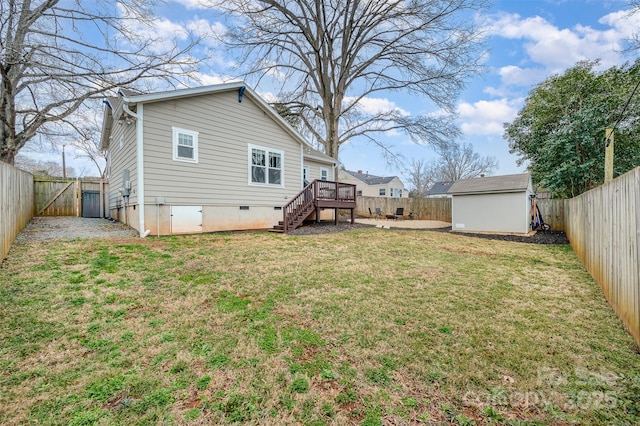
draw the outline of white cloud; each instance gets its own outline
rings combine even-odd
[[[502,135],[504,130],[503,123],[512,121],[517,114],[522,99],[511,100],[503,99],[488,101],[484,100],[478,101],[472,104],[465,102],[460,103],[458,107],[459,120],[461,121],[461,128],[466,136],[475,135]]]
[[[559,28],[540,16],[523,18],[518,14],[502,13],[489,17],[486,26],[487,35],[499,38],[522,41],[522,47],[524,55],[519,63],[498,68],[498,73],[501,78],[501,87],[488,87],[484,92],[496,96],[507,96],[510,87],[525,87],[540,82],[552,74],[562,72],[582,60],[600,60],[600,68],[605,69],[626,62],[623,53],[625,40],[631,37],[640,27],[640,13],[630,14],[626,11],[618,11],[602,17],[598,22],[609,27],[603,30],[579,24],[571,28]]]
[[[529,86],[538,82],[544,78],[544,70],[536,68],[523,68],[514,65],[511,65],[500,68],[499,73],[501,77],[503,84],[521,86]]]
[[[227,27],[220,22],[216,22],[212,23],[205,19],[197,18],[187,23],[187,29],[192,33],[201,38],[204,44],[211,47],[218,47],[220,43],[219,42],[227,32]]]
[[[376,98],[366,97],[359,100],[358,103],[360,109],[365,113],[374,115],[375,114],[385,113],[395,111],[399,113],[404,116],[410,115],[410,113],[404,110],[399,107],[392,101],[388,99],[384,98]],[[349,104],[355,101],[356,99],[352,97],[347,97],[343,100]]]
[[[187,9],[201,9],[205,8],[205,7],[210,4],[212,5],[214,3],[210,1],[198,0],[173,0],[173,2],[174,2],[181,5]]]
[[[233,82],[237,81],[239,79],[228,76],[218,75],[202,74],[198,74],[197,79],[202,85],[215,85]]]
[[[601,18],[598,22],[604,25],[608,25],[614,29],[618,33],[623,35],[624,37],[629,38],[638,33],[640,28],[640,10],[636,10],[634,14],[628,11],[623,10],[608,14]]]

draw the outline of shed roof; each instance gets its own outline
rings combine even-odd
[[[447,194],[450,188],[453,184],[454,182],[448,181],[450,182],[438,182],[434,183],[432,187],[428,190],[425,193],[426,196],[433,195]]]
[[[369,185],[375,185],[386,184],[392,181],[392,180],[398,176],[388,176],[384,177],[372,175],[367,172],[367,174],[354,171],[346,170],[344,171],[348,173],[357,179]]]
[[[508,192],[518,192],[525,191],[529,188],[530,176],[529,172],[521,174],[517,174],[498,176],[482,177],[459,180],[453,183],[448,192],[450,194],[462,194],[485,193]]]

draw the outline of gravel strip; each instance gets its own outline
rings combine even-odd
[[[133,238],[139,235],[137,231],[124,224],[104,219],[73,217],[34,217],[18,235],[16,238],[16,243],[25,243],[33,241],[60,240],[103,238],[111,239],[122,238]]]

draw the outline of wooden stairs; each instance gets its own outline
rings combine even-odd
[[[316,222],[320,222],[320,213],[322,209],[331,208],[335,209],[334,216],[334,221],[336,225],[338,221],[338,209],[349,209],[351,213],[351,223],[354,223],[354,211],[356,207],[356,186],[351,184],[322,180],[314,180],[284,206],[283,211],[283,219],[269,231],[276,232],[287,233],[292,231],[303,224],[315,211]]]

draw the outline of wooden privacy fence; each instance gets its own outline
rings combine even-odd
[[[17,235],[26,225],[33,216],[34,196],[34,189],[33,176],[29,173],[23,171],[3,162],[0,162],[0,262],[4,259]]]
[[[397,208],[404,208],[405,216],[414,211],[415,218],[423,220],[437,220],[451,223],[451,198],[400,198],[368,197],[358,196],[357,201],[356,214],[369,217],[369,209],[375,214],[377,207],[381,210],[382,214],[394,214]]]
[[[542,216],[545,223],[547,223],[551,226],[551,230],[560,231],[565,229],[564,216],[565,216],[564,211],[565,199],[538,199],[537,202]]]
[[[608,301],[635,339],[640,345],[640,166],[606,184],[578,196],[565,202],[565,230],[573,248],[585,267],[602,289]]]
[[[94,217],[104,217],[105,205],[105,195],[108,191],[108,185],[105,181],[98,179],[71,179],[49,178],[34,178],[35,196],[35,216],[71,216]]]

